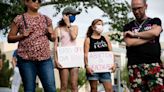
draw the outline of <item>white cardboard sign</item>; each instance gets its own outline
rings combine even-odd
[[[84,65],[84,58],[83,47],[71,46],[69,47],[58,47],[57,50],[58,56],[58,60],[62,67],[64,68],[79,67],[83,67]]]
[[[88,55],[88,63],[89,67],[91,67],[95,73],[106,72],[110,72],[111,70],[109,69],[113,66],[114,62],[114,56],[112,52],[106,51],[104,52],[89,52]]]

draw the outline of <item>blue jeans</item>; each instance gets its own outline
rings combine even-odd
[[[46,60],[40,61],[35,61],[25,60],[18,56],[17,57],[17,61],[21,77],[22,77],[23,84],[24,88],[24,92],[35,92],[36,82],[35,84],[37,74],[38,76],[41,81],[42,85],[44,89],[44,92],[56,92],[56,89],[55,80],[53,66],[52,59],[50,58]]]

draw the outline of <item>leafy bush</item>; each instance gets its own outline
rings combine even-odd
[[[11,68],[9,68],[9,60],[6,60],[6,55],[1,53],[1,50],[0,53],[1,58],[0,59],[2,59],[3,65],[1,70],[0,71],[0,87],[10,87],[10,77],[11,77],[13,72]]]

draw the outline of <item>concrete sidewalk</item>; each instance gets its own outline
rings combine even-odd
[[[0,92],[11,92],[11,89],[9,88],[4,87],[0,87]]]

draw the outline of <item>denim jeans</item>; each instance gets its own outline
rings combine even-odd
[[[37,75],[41,81],[42,85],[44,89],[44,92],[56,92],[55,78],[54,76],[53,63],[51,58],[50,58],[46,60],[40,61],[35,61],[25,60],[18,56],[17,57],[17,61],[21,77],[22,77],[23,84],[24,88],[24,92],[35,92],[36,82],[35,84],[36,78]]]
[[[99,83],[107,82],[111,82],[111,73],[109,72],[106,72],[102,73],[93,73],[92,75],[90,74],[86,74],[87,76],[87,80],[97,80],[101,82]]]

